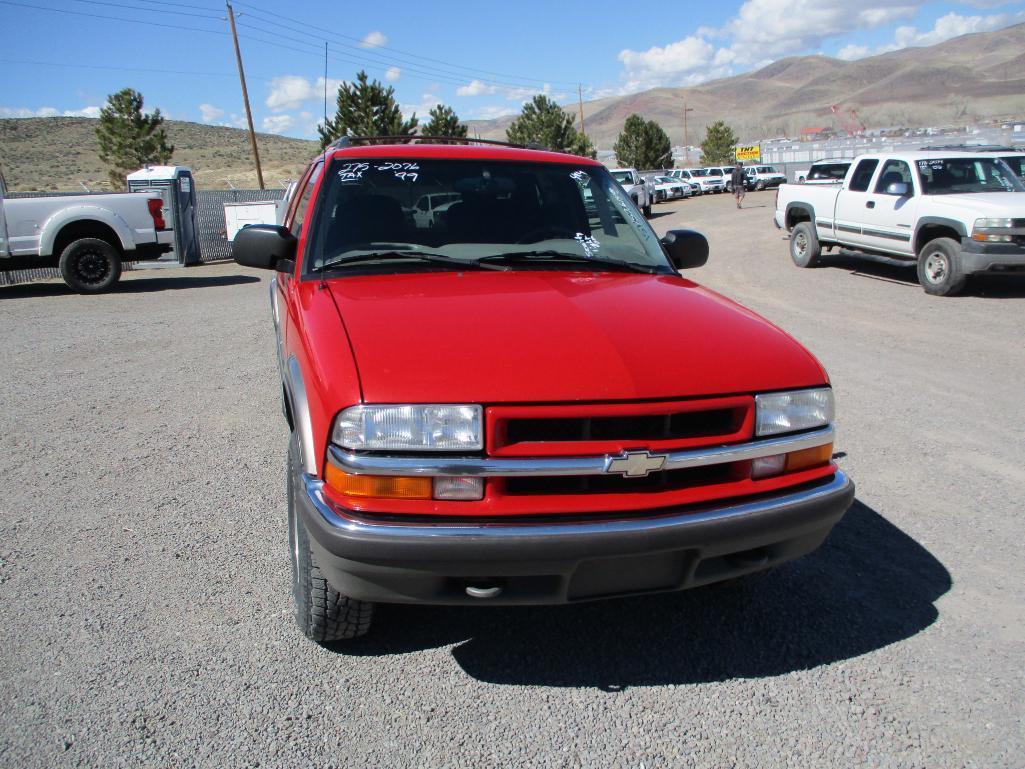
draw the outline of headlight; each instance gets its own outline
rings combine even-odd
[[[828,388],[756,395],[756,436],[765,436],[794,432],[829,425],[834,420],[834,403],[832,390]]]
[[[332,433],[332,442],[345,448],[355,450],[437,451],[454,451],[479,450],[483,449],[482,407],[478,405],[432,405],[359,405],[348,408],[338,415]]]
[[[1014,241],[1013,235],[1007,230],[1012,230],[1015,224],[1015,220],[1008,218],[980,218],[975,221],[971,239],[978,242],[992,242],[1009,243]]]
[[[1014,226],[1012,218],[980,218],[975,221],[974,228],[976,230],[983,229],[1006,228],[1010,228]]]

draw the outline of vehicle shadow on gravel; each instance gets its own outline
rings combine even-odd
[[[837,254],[824,253],[820,263],[822,268],[836,268],[846,270],[859,277],[906,285],[921,290],[914,264],[902,265],[873,261],[844,252]],[[969,279],[966,288],[957,296],[997,298],[1025,298],[1025,274],[977,274]],[[945,300],[959,298],[945,296]]]
[[[108,293],[112,294],[125,293],[140,293],[187,289],[218,287],[259,282],[259,277],[248,275],[187,275],[134,277],[142,272],[131,271]],[[50,282],[29,283],[0,286],[0,299],[77,295],[75,292],[62,283]]]
[[[930,626],[939,616],[934,602],[951,588],[951,577],[945,567],[924,548],[865,504],[856,502],[820,550],[755,580],[682,592],[561,607],[454,608],[450,607],[382,606],[369,637],[335,647],[340,654],[366,656],[399,654],[453,644],[452,657],[470,677],[497,684],[593,687],[615,692],[629,687],[697,683],[781,675],[855,657],[909,638]]]

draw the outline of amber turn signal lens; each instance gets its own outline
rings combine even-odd
[[[833,449],[833,443],[793,452],[786,454],[785,472],[794,472],[824,465],[831,461]]]
[[[346,473],[328,462],[324,479],[328,486],[337,493],[348,496],[402,499],[421,499],[428,500],[432,498],[432,479],[428,477],[411,477],[356,475]]]

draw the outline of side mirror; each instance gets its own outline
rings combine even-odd
[[[245,227],[237,233],[232,243],[232,256],[238,264],[261,269],[279,269],[284,272],[290,262],[293,270],[297,241],[288,228],[278,225],[258,224]]]
[[[707,261],[709,253],[709,247],[707,239],[698,231],[683,229],[669,231],[661,240],[664,250],[675,268],[679,270],[703,266]]]
[[[888,185],[886,189],[886,194],[891,195],[899,196],[903,197],[909,195],[909,185],[904,182],[895,182]]]

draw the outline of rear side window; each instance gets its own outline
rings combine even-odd
[[[850,184],[850,191],[864,192],[868,190],[873,175],[879,163],[879,159],[866,159],[859,162],[852,177]]]

